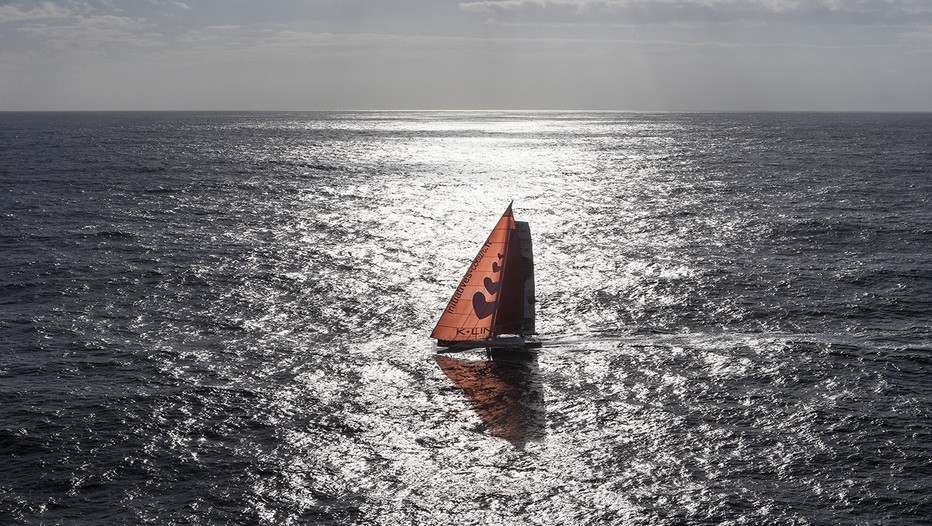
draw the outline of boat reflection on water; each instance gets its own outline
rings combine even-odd
[[[484,424],[489,435],[505,439],[520,447],[526,442],[544,438],[546,425],[546,413],[536,353],[506,350],[491,350],[487,359],[471,360],[451,357],[443,354],[434,355],[436,362],[445,374],[464,394]]]

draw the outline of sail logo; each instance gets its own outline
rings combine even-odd
[[[483,258],[492,245],[489,241],[486,241],[473,261],[453,295],[446,309],[446,313],[454,314],[456,307],[471,279],[473,273],[480,264]]]
[[[482,291],[477,291],[473,297],[472,303],[473,309],[477,317],[481,320],[490,316],[498,309],[499,301],[488,301]],[[492,297],[496,297],[501,288],[502,284],[501,277],[497,282],[492,280],[490,277],[486,277],[483,281],[484,288]],[[492,271],[497,274],[503,270],[503,266],[496,262],[492,262]],[[503,260],[504,254],[499,253],[497,256],[499,260]]]
[[[473,328],[457,328],[456,331],[457,336],[461,336],[478,337],[486,335],[490,332],[489,328],[485,327],[477,327]]]

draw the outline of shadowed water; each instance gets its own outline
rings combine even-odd
[[[517,447],[523,447],[526,441],[544,438],[546,414],[536,354],[507,351],[490,351],[485,359],[460,359],[438,354],[434,357],[439,367],[455,386],[462,390],[464,395],[482,421],[488,434],[506,439]]]
[[[921,114],[678,114],[409,112],[390,113],[0,113],[0,419],[0,523],[19,524],[793,524],[920,524],[932,510],[932,116]],[[530,222],[534,235],[539,331],[546,344],[532,361],[486,360],[483,353],[437,357],[429,332],[484,237],[512,198],[517,218]]]

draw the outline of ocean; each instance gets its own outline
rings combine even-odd
[[[932,500],[932,114],[804,113],[312,112],[0,113],[0,523],[35,525],[110,524],[323,524],[798,525],[929,524]],[[539,353],[529,359],[487,358],[483,351],[439,356],[429,333],[488,232],[512,199],[516,218],[530,223],[535,251]]]

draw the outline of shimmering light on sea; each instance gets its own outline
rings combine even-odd
[[[932,223],[929,116],[415,112],[314,114],[64,114],[2,116],[1,139],[17,146],[0,161],[5,290],[2,441],[10,469],[0,477],[1,519],[30,524],[82,522],[268,524],[678,524],[851,524],[920,520],[931,504],[929,373]],[[481,353],[439,358],[427,334],[489,229],[512,199],[517,217],[531,223],[536,257],[538,328],[546,345],[534,360],[486,359]]]

